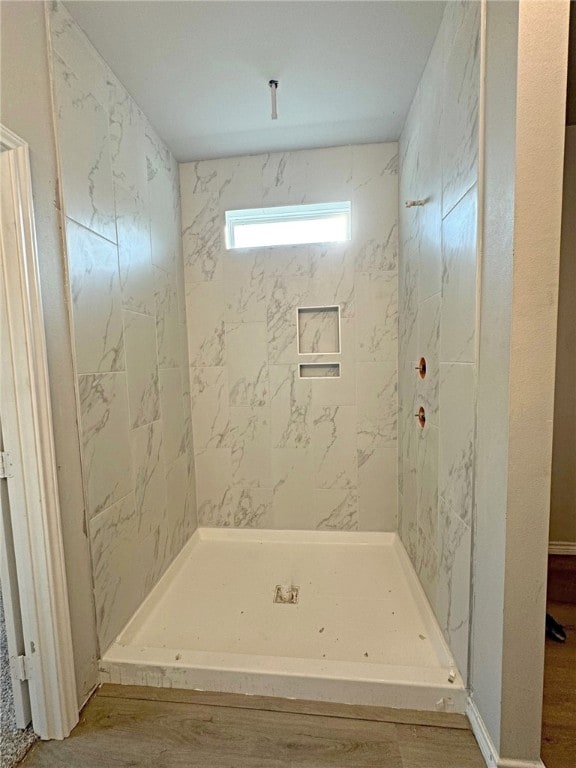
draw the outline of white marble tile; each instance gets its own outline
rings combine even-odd
[[[292,153],[279,153],[270,156],[270,160],[263,169],[264,194],[281,201],[285,199],[293,202],[314,203],[330,202],[349,199],[349,192],[352,179],[352,160],[353,148],[348,146],[325,149],[315,149]],[[280,202],[275,204],[291,204]],[[271,181],[271,187],[266,188]]]
[[[186,447],[184,398],[182,390],[182,373],[178,368],[172,369],[160,369],[159,374],[160,396],[160,409],[162,421],[164,452],[164,458],[167,464],[171,464],[185,453]]]
[[[413,565],[417,563],[418,545],[417,513],[416,486],[415,481],[412,483],[405,483],[405,493],[398,493],[398,504],[399,532],[402,542]]]
[[[418,280],[417,253],[414,242],[409,238],[414,234],[411,228],[403,237],[398,283],[399,293],[399,304],[398,331],[400,360],[416,359],[418,343]]]
[[[249,406],[260,407],[266,405],[269,401],[268,353],[267,344],[267,331],[266,324],[262,322],[248,323],[226,324],[226,341],[227,363],[229,382],[229,400],[231,406]]]
[[[185,520],[186,526],[186,538],[188,539],[192,535],[199,525],[198,520],[196,493],[196,471],[195,464],[188,463],[188,476],[187,495],[186,499],[187,503],[187,515]]]
[[[399,148],[397,142],[388,142],[384,143],[377,143],[357,145],[352,146],[352,181],[354,189],[361,189],[370,184],[374,178],[380,179],[390,176],[398,176]]]
[[[273,509],[273,490],[269,488],[233,486],[231,491],[234,527],[263,528],[274,528]]]
[[[184,261],[187,282],[200,282],[214,280],[222,281],[223,259],[225,251],[224,232],[224,215],[221,213],[217,198],[208,194],[194,195],[192,200],[187,199],[182,210],[182,234]]]
[[[420,401],[417,395],[414,367],[415,361],[409,360],[401,360],[402,367],[400,378],[400,384],[397,433],[399,445],[400,466],[399,477],[399,491],[403,492],[404,473],[416,472],[417,454],[418,424],[415,417],[420,405]]]
[[[399,433],[400,437],[399,452],[400,463],[399,468],[399,512],[401,519],[400,531],[402,540],[413,563],[417,561],[418,528],[417,521],[418,488],[417,483],[417,448],[418,428],[413,415],[413,409],[402,409],[399,413]]]
[[[432,423],[438,426],[439,392],[440,329],[440,319],[442,303],[440,294],[436,294],[423,302],[419,307],[418,330],[418,352],[416,358],[410,366],[409,372],[416,384],[416,390],[418,399],[417,406],[421,405],[425,408],[427,422]],[[416,369],[422,356],[426,361],[426,374],[423,380]]]
[[[62,2],[51,2],[49,8],[51,43],[53,50],[82,81],[91,84],[94,96],[104,109],[108,108],[109,99],[108,82],[113,77],[112,73],[90,43]]]
[[[437,611],[438,591],[439,559],[437,551],[420,531],[416,566],[416,570],[421,584],[425,592],[429,602],[434,611]]]
[[[357,366],[355,362],[356,358],[356,323],[355,318],[341,318],[341,342],[342,352],[338,355],[312,355],[307,358],[302,358],[302,362],[306,363],[323,362],[338,362],[340,366],[340,376],[332,378],[317,378],[310,382],[312,394],[312,403],[316,406],[356,405],[357,399]]]
[[[94,95],[92,82],[86,81],[72,71],[58,56],[53,56],[57,109],[57,121],[59,137],[61,176],[66,215],[70,218],[111,241],[116,240],[114,199],[108,133],[108,113]]]
[[[267,317],[268,357],[270,364],[293,363],[298,362],[297,331],[297,307],[302,306],[309,306],[309,298],[310,278],[304,277],[279,277],[267,279]]]
[[[273,508],[274,527],[278,529],[309,529],[314,526],[315,515],[313,507],[314,473],[310,449],[274,448],[272,452]]]
[[[396,269],[398,256],[398,146],[392,143],[353,147],[354,161],[352,204],[352,244],[356,252],[355,271],[372,273]]]
[[[147,207],[139,196],[119,183],[115,183],[116,219],[118,246],[118,259],[123,308],[147,314],[155,314],[153,267],[151,261],[149,217]]]
[[[357,381],[356,390],[357,394],[358,434],[362,447],[358,446],[361,453],[367,453],[380,444],[395,441],[397,437],[398,402],[397,393],[397,366],[394,360],[383,363],[356,363]]]
[[[464,680],[467,681],[469,624],[470,618],[470,580],[471,534],[470,528],[457,516],[451,513],[444,500],[440,498],[440,537],[437,608],[436,615],[441,628],[453,654],[459,670]]]
[[[78,376],[83,459],[83,476],[89,517],[95,515],[123,497],[133,488],[132,469],[128,424],[129,418],[126,376],[124,372]]]
[[[244,488],[256,487],[271,488],[272,484],[270,447],[270,408],[266,407],[230,407],[230,440],[233,483]]]
[[[225,253],[224,260],[224,286],[226,297],[225,319],[227,323],[256,322],[266,322],[266,258],[271,256],[267,248],[265,254],[259,251],[239,252],[233,250]]]
[[[446,26],[446,55],[444,71],[442,99],[443,104],[442,123],[443,150],[442,155],[443,177],[443,217],[447,214],[478,179],[478,115],[480,72],[480,3],[476,0],[458,0],[447,5],[443,22]]]
[[[341,244],[335,243],[327,245],[321,245],[311,248],[311,265],[312,279],[309,286],[308,299],[311,305],[318,306],[339,305],[342,318],[355,316],[355,289],[354,258],[355,252],[349,243]]]
[[[265,267],[266,278],[312,278],[314,272],[312,263],[315,246],[297,245],[298,246],[278,246],[258,249],[258,254],[262,257]]]
[[[440,431],[439,454],[439,476],[438,487],[440,495],[446,500],[453,512],[469,524],[472,512],[473,494],[475,408],[474,402],[475,384],[475,372],[473,364],[440,364]]]
[[[271,448],[307,448],[311,441],[312,415],[312,383],[308,380],[299,379],[298,365],[270,365],[269,368],[270,386],[271,432]]]
[[[311,158],[311,152],[280,152],[262,156],[262,200],[264,206],[292,205],[313,202],[309,197],[306,182],[310,174],[309,165]]]
[[[121,298],[118,271],[118,255],[116,245],[69,220],[66,224],[66,232],[68,259],[73,311],[77,372],[82,373],[123,370],[125,366],[124,343],[122,324]]]
[[[177,300],[178,310],[178,319],[179,323],[183,328],[185,332],[182,338],[184,339],[183,349],[186,348],[186,355],[188,355],[187,349],[186,326],[187,328],[186,305],[186,300],[185,275],[182,260],[182,251],[181,244],[180,242],[177,257],[177,263],[174,272],[176,283]]]
[[[161,524],[165,525],[167,520],[167,493],[163,445],[162,422],[156,422],[131,431],[130,436],[132,458],[134,474],[135,500],[139,534],[142,537],[148,536]]]
[[[383,272],[374,275],[364,274],[357,274],[356,279],[357,313],[357,358],[359,362],[383,362],[396,359],[397,353],[398,325],[398,284],[396,272]]]
[[[166,466],[167,506],[167,528],[168,540],[166,549],[167,553],[167,566],[179,552],[189,536],[187,515],[189,515],[188,502],[188,474],[187,457],[183,455],[174,462]]]
[[[311,447],[315,481],[315,487],[319,489],[349,489],[357,487],[358,475],[356,422],[356,406],[318,406],[313,408]]]
[[[405,209],[406,201],[420,198],[420,171],[422,160],[420,156],[420,148],[426,129],[425,123],[422,119],[422,80],[421,80],[414,95],[400,138],[398,146],[399,175],[398,179],[399,187],[399,242],[403,243],[406,237],[405,220],[414,221],[410,215],[415,209]],[[427,67],[423,74],[423,80],[426,76]]]
[[[150,215],[151,258],[154,265],[168,271],[174,270],[179,249],[178,236],[180,229],[179,212],[171,175],[160,162],[156,162],[148,155],[148,196]]]
[[[131,428],[135,428],[160,419],[160,406],[157,355],[156,350],[156,322],[154,317],[125,310],[123,316],[128,388],[128,396]]]
[[[359,523],[360,529],[366,531],[398,531],[398,442],[380,443],[376,445],[370,444],[369,449],[362,445],[363,439],[359,435],[358,466]]]
[[[262,207],[263,202],[262,171],[265,156],[256,155],[222,159],[215,161],[217,172],[216,187],[221,211]]]
[[[186,307],[188,327],[188,344],[190,365],[194,367],[207,366],[221,366],[225,364],[225,326],[224,322],[225,306],[223,285],[217,281],[186,284]]]
[[[317,520],[316,528],[320,530],[332,530],[349,531],[358,530],[359,526],[358,499],[358,494],[356,490],[348,490],[332,489],[330,490],[314,490],[312,497],[312,509]]]
[[[191,385],[192,419],[195,452],[201,452],[208,448],[221,448],[229,446],[230,416],[228,390],[228,376],[226,367],[191,368]]]
[[[135,497],[132,491],[122,499],[91,519],[89,525],[93,572],[94,576],[94,591],[99,644],[102,653],[106,650],[134,613],[145,596],[145,574],[154,562],[153,540],[149,538],[141,539],[138,535],[138,522],[135,510]]]
[[[144,124],[145,136],[145,148],[147,160],[148,181],[150,181],[152,176],[162,171],[166,178],[170,178],[171,194],[174,198],[179,196],[178,170],[178,165],[167,147],[157,134],[147,119]]]
[[[406,210],[407,218],[417,220],[418,244],[418,294],[421,302],[440,291],[442,263],[441,244],[442,196],[442,137],[441,133],[442,101],[438,97],[438,92],[441,87],[444,59],[444,28],[440,29],[428,61],[421,83],[420,94],[419,115],[425,115],[418,137],[417,174],[406,198],[426,200],[426,205]],[[400,200],[402,206],[406,200]]]
[[[210,195],[218,199],[219,194],[218,171],[219,161],[206,160],[183,163],[179,165],[180,184],[183,208],[187,207],[193,204],[194,198],[203,195]]]
[[[196,453],[198,521],[199,525],[210,527],[228,527],[234,525],[234,511],[232,488],[232,474],[230,450],[226,448],[208,448]]]
[[[434,190],[428,194],[429,199],[423,208],[409,209],[418,212],[412,214],[417,222],[416,232],[417,236],[418,256],[417,268],[418,272],[418,295],[421,302],[441,291],[442,269],[442,245],[440,203],[440,195],[438,191]]]
[[[475,358],[476,284],[477,216],[477,188],[473,187],[442,222],[443,262],[442,289],[442,301],[440,325],[440,361],[445,362],[473,362]]]
[[[146,119],[137,105],[121,85],[113,78],[109,78],[109,141],[112,169],[115,182],[120,184],[140,200],[144,202],[147,198],[147,166],[145,148],[145,125]]]
[[[184,451],[188,460],[189,482],[189,489],[192,481],[195,483],[194,461],[195,441],[192,424],[190,385],[188,378],[188,374],[189,368],[181,370],[183,394],[183,421]],[[195,499],[195,484],[193,498]]]
[[[424,429],[419,431],[418,440],[417,472],[418,492],[418,526],[422,533],[433,546],[437,546],[438,526],[438,464],[439,434],[440,430],[436,427],[427,423]]]
[[[170,368],[179,366],[181,362],[181,328],[178,316],[178,305],[175,281],[170,274],[157,267],[153,267],[155,286],[156,326],[158,362],[159,368]]]

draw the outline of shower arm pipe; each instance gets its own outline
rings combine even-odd
[[[276,120],[278,116],[277,113],[277,102],[276,97],[279,81],[272,79],[269,81],[269,85],[271,93],[271,119]]]

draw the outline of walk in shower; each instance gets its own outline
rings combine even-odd
[[[55,108],[63,186],[62,191],[88,534],[91,550],[102,681],[242,693],[425,710],[464,711],[468,657],[474,430],[476,247],[480,4],[448,2],[401,133],[391,141],[177,163],[134,101],[60,3],[50,13]],[[236,248],[226,237],[226,213],[333,204],[350,211],[350,240]]]

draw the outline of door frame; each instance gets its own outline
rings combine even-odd
[[[10,182],[4,181],[0,212],[7,217],[1,230],[2,246],[0,253],[0,300],[5,301],[6,323],[2,331],[2,384],[0,388],[4,450],[10,457],[7,478],[10,507],[14,550],[24,639],[26,651],[20,666],[28,682],[34,731],[43,739],[61,739],[68,735],[78,720],[75,672],[57,480],[57,466],[53,439],[52,416],[33,206],[28,144],[0,123],[1,156],[9,158]]]

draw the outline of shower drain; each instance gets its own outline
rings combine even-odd
[[[299,587],[291,585],[290,586],[280,585],[275,586],[274,599],[274,603],[287,604],[298,604]]]

